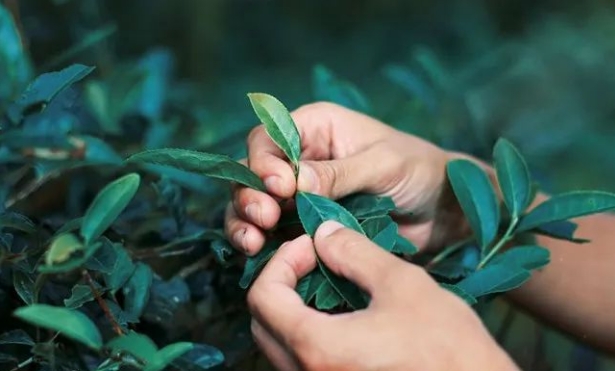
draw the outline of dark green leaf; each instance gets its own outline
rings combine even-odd
[[[320,271],[316,270],[301,279],[298,283],[296,289],[297,293],[301,296],[305,303],[309,303],[311,301],[323,282],[327,282],[324,276]]]
[[[10,12],[0,2],[0,40],[3,40],[0,44],[0,73],[3,77],[0,86],[0,110],[2,110],[3,103],[13,99],[30,80],[32,76],[32,65],[29,59],[21,38],[19,30],[12,17]]]
[[[547,265],[550,261],[550,251],[540,246],[516,246],[506,251],[495,256],[489,264],[498,264],[524,268],[527,270],[539,269]]]
[[[524,159],[517,149],[508,141],[504,139],[499,139],[494,148],[493,156],[499,185],[503,195],[505,203],[513,218],[518,218],[529,205],[532,185],[529,171]]]
[[[140,176],[135,173],[131,173],[120,178],[110,183],[98,193],[86,212],[82,222],[81,230],[81,234],[85,241],[88,245],[98,238],[116,219],[122,212],[133,198],[139,187],[140,181]]]
[[[565,220],[561,221],[553,222],[545,224],[529,231],[532,232],[548,236],[553,238],[565,240],[577,243],[585,243],[590,242],[590,240],[581,238],[575,238],[574,235],[578,226],[575,222]]]
[[[106,286],[113,294],[124,285],[132,275],[135,269],[135,266],[123,246],[117,243],[113,243],[112,246],[115,251],[116,259],[112,272],[104,275]]]
[[[368,219],[361,223],[361,226],[368,238],[387,251],[392,251],[396,243],[398,227],[391,217],[387,216],[381,216]]]
[[[296,126],[287,108],[278,100],[274,97],[270,95],[262,93],[250,93],[248,96],[254,111],[263,124],[268,135],[286,155],[291,162],[295,165],[295,168],[298,172],[298,166],[301,154],[301,139]]]
[[[94,349],[99,349],[102,345],[102,338],[95,324],[84,314],[74,310],[42,304],[35,304],[29,306],[18,308],[14,313],[15,316],[34,325],[56,331],[69,338]]]
[[[15,363],[15,364],[19,363],[19,360],[15,357],[12,355],[7,354],[3,353],[0,352],[0,364],[5,363]]]
[[[153,275],[151,268],[146,264],[138,262],[131,277],[123,288],[124,300],[124,307],[127,315],[132,321],[136,321],[141,316],[149,298]]]
[[[211,249],[217,262],[223,266],[228,266],[229,264],[228,260],[234,255],[236,250],[232,247],[228,241],[220,239],[212,241],[210,245],[210,249]]]
[[[35,343],[28,333],[20,329],[10,331],[6,332],[0,335],[0,345],[4,345],[15,344],[20,345],[33,346]]]
[[[316,293],[316,298],[315,305],[317,309],[324,310],[329,310],[339,306],[344,303],[344,298],[340,296],[333,286],[327,281],[323,281],[318,289]]]
[[[370,110],[370,106],[367,100],[355,86],[349,82],[338,78],[328,69],[322,65],[316,65],[313,70],[312,81],[314,96],[316,100],[333,102],[351,109],[368,113]]]
[[[346,209],[357,219],[366,219],[376,217],[385,216],[396,209],[396,207],[391,197],[381,197],[369,194],[360,193],[347,196],[337,201],[340,205]]]
[[[447,164],[447,173],[454,192],[472,228],[481,247],[484,251],[493,240],[496,235],[499,223],[499,209],[496,197],[491,184],[486,174],[479,166],[468,160],[453,160]]]
[[[101,248],[96,251],[87,261],[84,266],[85,269],[101,272],[106,274],[110,274],[114,271],[118,257],[118,253],[115,245],[108,240],[103,238],[103,242]]]
[[[476,298],[466,292],[461,288],[457,286],[449,284],[443,283],[439,284],[447,290],[458,296],[471,306],[477,303]]]
[[[30,234],[35,232],[36,228],[33,222],[25,216],[17,213],[9,212],[5,212],[0,214],[0,230],[5,229],[11,229],[21,231]]]
[[[478,247],[470,245],[453,254],[446,259],[435,264],[428,269],[430,273],[449,279],[456,280],[466,276],[472,272],[475,271],[479,263],[480,257],[480,252]]]
[[[171,344],[163,348],[158,351],[155,356],[151,361],[146,364],[144,371],[161,371],[179,357],[185,354],[190,351],[193,347],[193,343],[183,342]]]
[[[154,359],[158,350],[157,346],[150,338],[145,335],[132,331],[122,336],[118,336],[114,338],[104,346],[114,352],[118,352],[131,354],[141,361],[147,364]]]
[[[79,250],[77,253],[70,257],[70,259],[64,262],[51,265],[42,265],[38,267],[38,271],[42,273],[65,273],[83,266],[90,257],[95,254],[98,249],[102,246],[102,243],[98,242],[89,246],[83,251]]]
[[[23,272],[19,270],[13,270],[13,284],[16,291],[20,297],[25,303],[29,305],[34,303],[34,295],[35,281],[34,277],[30,274]]]
[[[458,287],[474,297],[477,298],[485,295],[504,292],[517,288],[530,278],[530,273],[526,270],[520,267],[498,264],[494,264],[488,266],[473,273],[468,276],[461,281],[457,283]]]
[[[570,219],[611,210],[615,208],[615,194],[599,191],[574,191],[554,196],[539,205],[530,211],[527,215],[523,216],[519,225],[517,231],[527,231],[546,224]]]
[[[336,275],[319,260],[321,259],[317,259],[319,268],[327,280],[326,283],[330,284],[333,288],[348,304],[352,308],[356,310],[367,307],[368,303],[362,291],[355,285],[351,282],[343,278]]]
[[[138,153],[126,159],[126,162],[131,163],[163,165],[215,178],[236,182],[257,190],[265,191],[265,187],[261,180],[258,176],[245,166],[233,160],[227,156],[221,155],[182,149],[167,148],[163,149],[150,150]]]
[[[175,359],[172,363],[173,366],[183,371],[199,371],[208,370],[216,366],[223,364],[225,359],[223,353],[219,350],[206,344],[193,344],[193,348],[179,357]]]
[[[84,304],[93,300],[94,300],[95,296],[91,289],[89,285],[78,284],[72,287],[70,298],[64,300],[64,304],[67,308],[72,309],[76,309],[80,307]],[[99,292],[104,291],[98,286],[97,288]]]
[[[332,220],[338,222],[347,227],[363,234],[365,233],[356,219],[345,209],[334,201],[322,196],[317,195],[304,192],[297,192],[295,197],[298,213],[302,224],[306,232],[313,237],[319,226],[326,221]]]
[[[81,226],[83,219],[84,218],[80,217],[68,221],[57,230],[54,235],[56,236],[67,233],[72,232],[81,228]]]
[[[248,288],[257,275],[267,263],[273,256],[277,250],[279,244],[272,242],[270,242],[256,255],[252,257],[248,257],[244,269],[243,274],[239,282],[239,286],[244,289]]]
[[[18,122],[25,111],[34,107],[43,106],[49,103],[56,95],[69,86],[82,79],[92,72],[94,68],[78,64],[74,64],[58,72],[51,72],[43,74],[36,78],[26,89],[17,102],[9,108],[8,114],[13,122]]]
[[[413,255],[418,252],[418,248],[411,242],[403,236],[397,234],[395,241],[395,243],[391,252],[396,254],[409,255]]]

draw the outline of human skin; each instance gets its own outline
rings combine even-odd
[[[235,247],[250,255],[257,253],[264,244],[266,231],[275,226],[282,213],[277,200],[291,197],[298,190],[319,194],[336,199],[355,192],[365,192],[392,197],[399,209],[413,212],[413,218],[400,220],[400,232],[423,250],[438,249],[471,233],[446,180],[446,163],[452,159],[465,158],[476,161],[496,183],[493,168],[465,154],[448,152],[426,141],[394,129],[369,117],[329,103],[314,103],[292,112],[303,142],[299,179],[295,181],[293,171],[282,153],[268,137],[260,125],[248,137],[248,166],[264,180],[268,194],[240,186],[235,188],[233,201],[227,209],[226,232]],[[263,350],[281,370],[365,370],[396,369],[394,364],[377,363],[398,360],[405,363],[405,370],[440,370],[443,365],[429,364],[427,354],[438,354],[462,367],[480,371],[500,361],[503,370],[514,368],[489,336],[471,310],[452,295],[439,287],[424,271],[389,254],[370,253],[372,266],[387,265],[386,277],[395,276],[384,285],[374,274],[349,278],[364,287],[369,286],[373,305],[356,315],[372,325],[359,325],[361,320],[348,320],[353,315],[329,316],[308,326],[284,327],[282,316],[274,315],[276,308],[284,308],[293,301],[298,311],[313,318],[326,316],[305,306],[292,289],[297,277],[311,270],[314,257],[306,236],[284,246],[253,285],[249,295],[249,304],[254,317],[253,335]],[[516,303],[564,330],[608,351],[615,352],[615,316],[604,315],[605,309],[615,307],[615,272],[612,268],[615,252],[610,245],[615,243],[615,218],[607,213],[579,219],[578,235],[593,240],[584,246],[540,236],[537,242],[550,250],[552,262],[521,288],[507,295]],[[343,264],[360,264],[360,253],[336,260],[333,251],[355,248],[370,251],[371,243],[365,238],[342,229],[325,238],[315,237],[314,244],[319,256],[336,272],[348,276]],[[334,368],[310,363],[304,354],[332,360],[339,351],[330,342],[343,346],[345,352],[366,357],[373,352],[373,368],[361,368],[349,359],[346,367],[339,361]],[[428,319],[415,316],[378,315],[383,313],[414,310],[434,315]],[[276,285],[287,288],[289,299],[268,292]],[[289,337],[309,337],[309,331],[315,332],[313,342],[288,341]],[[381,346],[369,342],[380,335],[389,345],[379,353]],[[415,342],[418,347],[392,346],[395,341],[406,344]],[[357,324],[355,329],[333,324],[348,322]],[[376,300],[380,292],[388,293],[388,300]],[[414,300],[413,290],[421,291],[421,301]],[[451,342],[424,341],[423,338],[447,339]],[[484,357],[475,357],[479,348]],[[274,280],[284,278],[284,286]],[[464,346],[472,347],[474,351],[465,351]],[[417,360],[425,362],[406,366]],[[547,197],[539,194],[538,202]],[[453,326],[464,326],[463,332]],[[367,346],[375,350],[368,354]]]

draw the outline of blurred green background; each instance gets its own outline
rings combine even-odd
[[[556,191],[577,188],[593,188],[615,191],[615,124],[615,3],[607,1],[537,0],[512,1],[332,0],[287,1],[267,0],[8,0],[2,1],[15,18],[35,73],[60,69],[73,62],[97,66],[96,76],[103,81],[122,81],[124,71],[134,64],[152,65],[169,74],[165,92],[172,108],[164,119],[174,118],[173,111],[190,112],[190,119],[178,118],[191,125],[168,135],[191,136],[191,147],[218,146],[234,156],[242,156],[245,131],[255,124],[245,93],[259,90],[277,96],[291,108],[320,99],[334,100],[368,113],[388,123],[452,149],[467,151],[488,159],[492,145],[499,136],[505,136],[520,148],[545,191]],[[500,341],[512,354],[526,370],[615,370],[615,365],[602,355],[555,332],[499,302],[484,317]],[[115,99],[121,101],[127,96],[120,88]],[[0,97],[16,96],[17,87]],[[613,311],[605,307],[605,315]]]

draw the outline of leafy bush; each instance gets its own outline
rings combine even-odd
[[[472,163],[461,159],[448,164],[447,171],[451,186],[474,232],[470,239],[457,241],[434,256],[415,256],[416,248],[397,233],[393,200],[358,193],[336,201],[299,191],[295,197],[297,212],[285,216],[261,254],[247,259],[235,253],[224,239],[221,215],[229,199],[228,180],[264,191],[261,179],[236,161],[243,132],[228,138],[215,137],[199,143],[190,137],[208,130],[198,126],[197,114],[188,107],[195,96],[188,87],[169,84],[168,55],[161,51],[150,54],[137,63],[108,75],[93,76],[94,68],[78,64],[34,78],[8,13],[0,6],[0,38],[15,48],[0,47],[0,66],[10,82],[0,88],[0,275],[0,364],[7,369],[111,370],[132,369],[151,371],[169,368],[189,371],[236,365],[251,349],[244,298],[245,290],[285,238],[284,229],[299,227],[311,236],[324,220],[333,219],[367,236],[385,250],[425,267],[442,285],[475,306],[524,283],[533,271],[549,263],[549,251],[531,242],[536,233],[582,243],[569,219],[615,208],[615,195],[591,190],[559,194],[528,212],[537,190],[522,156],[512,144],[501,138],[492,153],[503,204],[497,201],[495,189],[483,171]],[[299,283],[297,290],[304,300],[318,309],[337,312],[364,308],[370,299],[356,287],[331,273],[323,264]],[[248,94],[254,112],[299,173],[301,139],[286,108],[275,98],[265,93]],[[313,76],[315,96],[367,112],[371,105],[357,89],[322,66],[315,67]],[[402,69],[389,69],[391,76],[404,77]]]

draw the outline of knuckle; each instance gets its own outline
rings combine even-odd
[[[306,104],[299,107],[295,112],[299,114],[307,114],[327,112],[337,111],[342,108],[337,104],[325,101],[317,101],[310,103]]]

